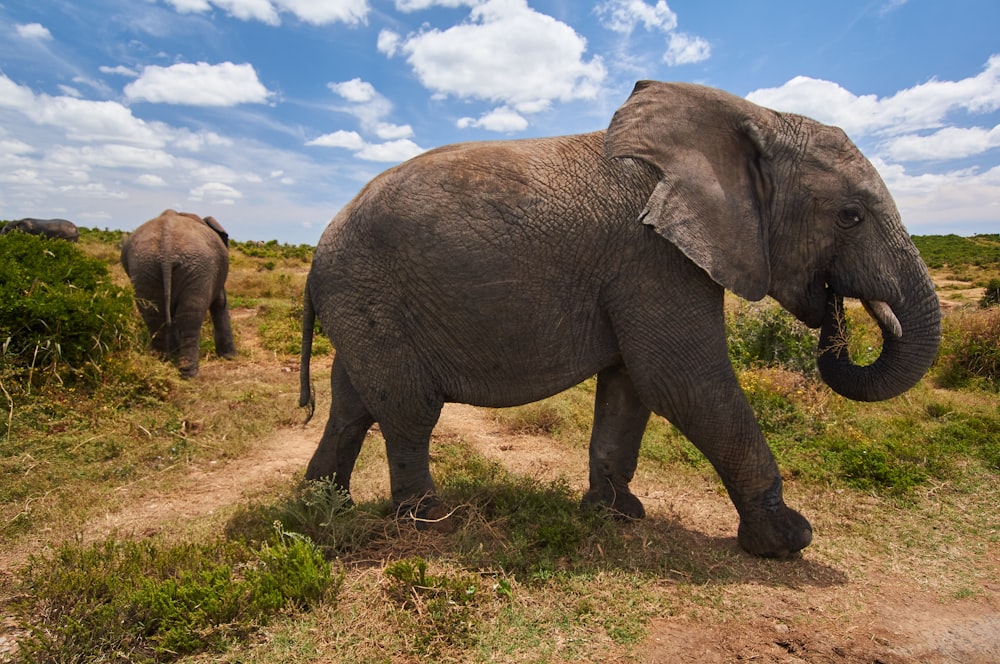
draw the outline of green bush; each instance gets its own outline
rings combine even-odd
[[[0,366],[5,375],[9,372],[33,379],[42,374],[57,376],[62,380],[98,369],[106,354],[134,345],[136,327],[132,292],[113,284],[105,264],[86,255],[75,244],[21,233],[0,236]]]
[[[987,308],[1000,305],[1000,279],[993,278],[986,284],[984,294],[979,303],[980,308]]]
[[[742,303],[738,308],[727,315],[727,330],[730,358],[735,367],[748,368],[765,366],[780,367],[807,374],[815,373],[817,345],[817,333],[811,330],[779,306],[772,302],[768,304],[752,304]]]
[[[306,538],[278,530],[278,537],[257,549],[231,540],[200,544],[172,544],[110,540],[87,547],[66,544],[50,558],[33,560],[22,583],[23,594],[16,606],[28,635],[18,643],[26,661],[94,661],[103,655],[119,661],[147,662],[172,660],[184,654],[223,649],[228,641],[245,636],[275,613],[290,607],[305,608],[320,602],[337,581],[319,550]]]

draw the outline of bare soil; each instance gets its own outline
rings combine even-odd
[[[633,662],[815,662],[908,664],[913,663],[956,663],[983,664],[1000,662],[1000,555],[994,550],[987,565],[990,575],[971,598],[942,597],[940,589],[919,578],[919,572],[901,564],[900,570],[860,559],[858,568],[840,568],[811,559],[811,546],[797,562],[755,561],[748,563],[772,572],[748,574],[746,581],[732,584],[722,590],[724,609],[690,602],[674,615],[659,616],[648,625],[648,638],[635,650]],[[164,495],[150,487],[125,487],[119,508],[83,525],[83,539],[100,538],[111,534],[145,536],[167,529],[182,529],[224,515],[228,510],[276,485],[290,483],[302,473],[320,435],[324,417],[318,416],[308,426],[283,429],[252,447],[244,458],[192,466],[178,488]],[[561,449],[542,436],[503,433],[485,410],[449,403],[434,436],[462,438],[479,453],[498,460],[513,471],[542,479],[567,478],[580,489],[586,476],[586,452]],[[712,490],[680,492],[641,468],[634,486],[647,507],[648,518],[697,531],[720,546],[734,546],[735,514],[725,497]],[[359,477],[358,488],[374,495],[387,490],[383,478]],[[0,636],[0,661],[11,646],[9,637]]]

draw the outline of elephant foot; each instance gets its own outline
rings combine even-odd
[[[751,554],[768,558],[788,558],[810,544],[812,537],[812,529],[808,520],[795,510],[783,505],[775,510],[769,510],[766,518],[751,520],[741,517],[737,539],[739,546]]]
[[[419,499],[402,503],[396,506],[396,512],[397,518],[412,520],[417,530],[442,533],[449,533],[454,531],[457,523],[453,517],[453,512],[441,501],[436,496],[428,495]]]
[[[614,517],[625,520],[645,518],[645,511],[641,502],[636,496],[626,489],[615,490],[610,484],[602,491],[591,489],[584,495],[581,501],[581,507],[597,506],[605,508],[611,512]]]

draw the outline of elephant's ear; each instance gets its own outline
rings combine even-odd
[[[770,270],[764,217],[771,191],[769,169],[759,120],[763,109],[727,93],[697,85],[640,81],[625,104],[616,112],[606,133],[606,155],[611,158],[629,157],[643,160],[657,167],[662,175],[640,218],[683,251],[721,285],[749,300],[760,300],[769,290]]]
[[[229,237],[227,232],[215,218],[211,216],[207,216],[202,219],[207,225],[219,235],[225,245],[228,247],[228,241]]]

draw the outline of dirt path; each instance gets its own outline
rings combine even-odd
[[[800,567],[826,574],[829,582],[804,584],[763,582],[752,575],[721,590],[726,613],[696,604],[650,622],[648,639],[635,650],[640,662],[815,662],[908,664],[937,663],[1000,663],[1000,578],[988,580],[974,597],[944,601],[932,590],[923,589],[904,569],[899,573],[831,569],[811,561],[808,551]],[[185,528],[219,514],[279,484],[287,484],[302,473],[318,441],[324,423],[319,416],[307,427],[284,428],[252,447],[244,458],[192,466],[178,486],[165,495],[148,486],[123,488],[123,507],[94,519],[82,527],[83,539],[97,539],[111,534],[147,536],[168,528]],[[447,405],[434,436],[459,437],[479,453],[499,461],[512,471],[545,480],[565,477],[575,489],[582,489],[586,479],[586,450],[573,450],[571,454],[542,436],[505,434],[482,410],[462,405]],[[730,504],[715,491],[673,491],[668,478],[643,475],[641,468],[633,488],[646,505],[650,519],[701,533],[717,542],[732,537],[736,521]],[[778,567],[781,574],[793,574],[795,569]],[[366,493],[387,488],[368,486]],[[796,565],[792,563],[760,563],[766,565]],[[5,643],[0,633],[0,656]]]

